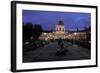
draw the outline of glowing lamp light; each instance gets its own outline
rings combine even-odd
[[[76,35],[78,33],[75,32],[74,34]]]

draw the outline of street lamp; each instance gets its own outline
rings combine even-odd
[[[76,35],[78,33],[75,32],[74,34]]]
[[[76,38],[77,33],[75,31],[74,34],[75,36],[73,37],[75,37],[73,41],[74,45],[75,44]]]

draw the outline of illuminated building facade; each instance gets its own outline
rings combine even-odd
[[[41,36],[38,38],[42,40],[52,40],[53,39],[55,40],[55,39],[86,40],[87,39],[87,34],[85,30],[84,32],[82,31],[82,32],[73,32],[73,33],[70,33],[70,32],[65,32],[64,22],[62,20],[60,20],[57,23],[55,27],[55,31],[54,32],[48,32],[48,33],[44,32],[41,34]],[[90,32],[90,31],[89,31]],[[90,33],[89,34],[90,34]]]
[[[61,21],[58,21],[57,25],[56,23],[56,33],[59,34],[64,34],[65,30],[63,21],[59,20]]]

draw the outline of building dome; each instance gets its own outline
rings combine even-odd
[[[56,25],[56,33],[60,34],[64,34],[65,30],[64,26],[64,22],[61,20],[59,20]]]
[[[59,20],[57,24],[58,25],[64,25],[63,21],[61,20]]]

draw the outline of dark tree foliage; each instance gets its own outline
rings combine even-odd
[[[32,36],[33,32],[33,27],[32,23],[25,23],[27,24],[23,24],[23,37],[24,41],[29,41],[31,36]]]
[[[23,37],[24,43],[26,41],[30,41],[30,38],[33,37],[33,39],[39,39],[37,38],[41,35],[42,31],[42,26],[38,24],[34,24],[33,26],[33,24],[29,22],[29,23],[24,24],[23,22]]]
[[[42,31],[42,26],[38,24],[35,24],[33,27],[33,37],[34,39],[38,39],[38,38],[41,34],[43,30]]]

